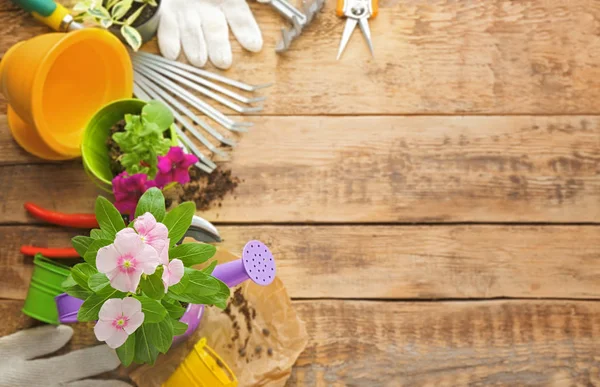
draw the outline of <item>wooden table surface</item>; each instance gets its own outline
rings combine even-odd
[[[600,65],[600,2],[592,0],[392,0],[382,1],[380,16],[370,22],[376,57],[372,59],[359,32],[354,35],[341,61],[335,59],[344,23],[334,15],[335,0],[328,0],[324,10],[285,56],[273,51],[283,20],[267,5],[251,4],[265,37],[265,48],[258,56],[244,52],[233,42],[235,61],[227,75],[251,83],[274,82],[262,114],[248,119],[257,125],[241,137],[227,165],[244,183],[219,206],[200,214],[216,223],[225,239],[224,245],[235,250],[252,237],[270,244],[278,260],[278,271],[308,329],[310,343],[295,365],[289,385],[373,386],[424,385],[600,385]],[[21,206],[25,200],[66,212],[90,212],[97,192],[78,161],[51,164],[26,154],[13,142],[6,124],[6,103],[2,101],[0,120],[0,297],[1,314],[12,318],[0,328],[2,335],[32,324],[18,313],[28,287],[33,262],[17,253],[22,243],[64,247],[73,231],[48,226],[26,215]],[[0,0],[0,53],[19,41],[48,31],[6,0]],[[155,42],[145,49],[156,52]]]

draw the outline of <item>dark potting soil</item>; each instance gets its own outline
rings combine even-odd
[[[112,137],[114,133],[121,132],[125,130],[125,120],[119,120],[110,130],[110,134],[106,142],[108,149],[108,153],[111,172],[116,176],[124,171],[125,169],[118,160],[122,154],[121,148],[119,146],[113,139]]]
[[[152,7],[147,5],[132,25],[133,27],[137,27],[141,25],[147,21],[155,14],[159,7]],[[140,2],[133,2],[132,6],[126,14],[120,20],[125,20],[140,8],[144,4]],[[160,0],[156,0],[157,4],[160,5]],[[106,1],[103,2],[106,4]]]
[[[165,192],[167,209],[175,202],[179,203],[186,201],[191,201],[195,202],[197,210],[201,211],[206,210],[216,203],[220,207],[220,201],[229,193],[233,192],[240,182],[240,180],[232,175],[231,170],[226,170],[218,168],[210,174],[205,173],[193,165],[190,169],[190,182],[182,186],[177,186]]]

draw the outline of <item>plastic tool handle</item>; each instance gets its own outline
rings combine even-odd
[[[80,256],[74,248],[47,248],[32,246],[21,246],[20,251],[23,255],[30,256],[34,256],[39,253],[48,258],[79,258]]]
[[[32,14],[35,18],[56,31],[64,31],[69,27],[64,23],[70,16],[69,10],[61,5],[56,3],[52,0],[13,0],[13,2]]]
[[[337,3],[336,12],[337,16],[342,17],[346,16],[345,15],[344,8],[345,8],[346,0],[338,0]],[[377,17],[379,8],[378,5],[378,0],[370,0],[372,11],[370,18],[374,18]]]
[[[33,216],[52,224],[69,227],[78,228],[94,228],[98,227],[98,223],[94,214],[67,214],[48,210],[27,201],[24,205],[25,209]]]

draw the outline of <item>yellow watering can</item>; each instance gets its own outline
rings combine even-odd
[[[82,132],[87,122],[100,107],[114,100],[131,97],[133,86],[133,69],[127,50],[117,37],[102,29],[83,29],[67,33],[52,33],[41,35],[15,45],[5,53],[0,64],[0,90],[8,102],[8,123],[14,138],[25,150],[43,159],[60,160],[78,157],[81,153]],[[77,29],[78,25],[73,22],[67,10],[49,0],[18,0],[17,3],[56,30]]]
[[[202,338],[194,347],[183,362],[171,376],[161,387],[237,387],[238,383],[237,379],[232,371],[214,351],[206,344],[206,338]]]

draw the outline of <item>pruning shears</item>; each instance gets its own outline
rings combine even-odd
[[[374,56],[374,51],[372,43],[368,19],[377,17],[378,11],[378,0],[338,0],[336,11],[338,17],[346,17],[346,21],[337,57],[338,61],[339,60],[354,30],[358,24],[366,40],[372,56]]]
[[[40,21],[56,31],[63,32],[67,32],[84,28],[80,23],[75,22],[73,17],[70,13],[68,9],[61,5],[56,3],[52,0],[11,0],[16,4],[28,12],[32,14],[34,18]]]
[[[33,216],[48,223],[60,226],[83,229],[91,229],[99,227],[98,223],[94,214],[86,214],[78,213],[70,214],[48,210],[30,202],[26,202],[24,206],[27,212]],[[221,242],[220,234],[214,225],[201,217],[194,215],[191,225],[184,237],[190,237],[200,242],[211,243]],[[20,250],[22,254],[29,256],[34,256],[39,253],[49,258],[79,258],[79,255],[74,248],[47,248],[25,245]]]

